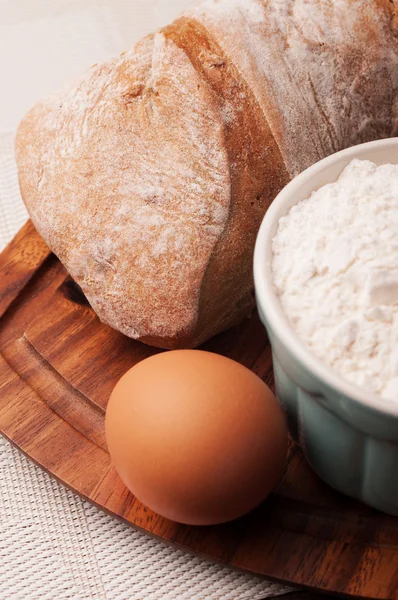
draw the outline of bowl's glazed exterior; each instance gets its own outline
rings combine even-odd
[[[364,144],[338,153],[318,163],[293,180],[278,196],[266,215],[258,236],[254,263],[256,294],[260,317],[266,328],[272,345],[277,396],[286,413],[291,434],[300,445],[310,465],[321,478],[336,489],[369,505],[392,515],[398,516],[398,402],[388,402],[371,393],[367,393],[345,381],[315,357],[310,352],[294,333],[283,311],[273,287],[271,267],[272,255],[272,240],[275,235],[279,220],[297,202],[308,197],[315,190],[325,184],[336,181],[341,172],[353,158],[367,159],[377,163],[398,163],[398,138]]]

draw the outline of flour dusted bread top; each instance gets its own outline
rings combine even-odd
[[[224,229],[229,213],[229,165],[223,142],[222,118],[206,87],[183,52],[160,33],[148,38],[133,51],[128,52],[119,60],[95,67],[77,85],[46,100],[31,112],[21,126],[17,149],[21,186],[33,220],[40,232],[84,289],[93,307],[105,321],[132,337],[139,337],[148,332],[159,338],[171,338],[190,329],[197,316],[201,281],[215,244]]]
[[[351,145],[397,134],[398,107],[396,102],[398,85],[398,0],[206,0],[190,12],[191,16],[205,25],[218,40],[222,48],[234,61],[242,75],[248,82],[268,121],[282,153],[288,171],[292,177],[323,157]]]
[[[251,262],[256,233],[263,214],[281,187],[297,172],[327,154],[360,141],[395,135],[398,64],[392,3],[381,0],[207,0],[172,25],[147,38],[119,58],[93,68],[70,87],[43,100],[31,110],[20,125],[16,146],[21,192],[35,226],[81,287],[100,319],[127,335],[161,347],[193,347],[249,315],[253,307]]]

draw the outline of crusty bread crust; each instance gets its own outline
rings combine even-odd
[[[397,135],[398,52],[393,5],[385,0],[220,0],[207,0],[170,26],[144,39],[136,48],[103,65],[95,66],[71,87],[43,100],[30,111],[19,127],[16,150],[22,196],[37,229],[80,286],[102,321],[129,336],[162,348],[194,347],[243,319],[253,310],[252,254],[258,227],[269,204],[290,177],[331,152],[362,141]]]

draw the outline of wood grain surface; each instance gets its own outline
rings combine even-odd
[[[151,512],[133,497],[122,484],[111,465],[104,435],[104,418],[108,397],[115,383],[126,370],[144,358],[158,351],[126,338],[99,322],[79,289],[45,245],[29,222],[0,256],[0,432],[34,461],[64,484],[104,510],[132,525],[173,545],[248,572],[330,594],[387,600],[398,600],[398,520],[379,513],[333,491],[315,476],[306,463],[299,448],[291,442],[286,473],[275,493],[255,511],[234,523],[215,527],[194,528],[172,523]],[[257,317],[253,317],[240,326],[210,341],[204,348],[230,357],[249,367],[273,386],[271,351],[265,332]],[[295,597],[304,599],[306,593],[302,592]]]

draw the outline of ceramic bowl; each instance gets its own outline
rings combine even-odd
[[[294,204],[309,197],[313,191],[326,184],[336,181],[344,168],[355,158],[370,160],[378,164],[398,163],[398,138],[364,144],[341,151],[317,163],[298,176],[282,190],[268,210],[259,232],[255,251],[254,272],[257,303],[261,319],[267,330],[272,346],[277,396],[287,415],[290,430],[293,437],[301,446],[308,462],[317,474],[334,488],[369,505],[392,515],[398,515],[398,402],[389,402],[346,381],[312,354],[294,332],[283,310],[273,286],[271,266],[272,262],[272,241],[275,236],[280,218],[285,215]]]

